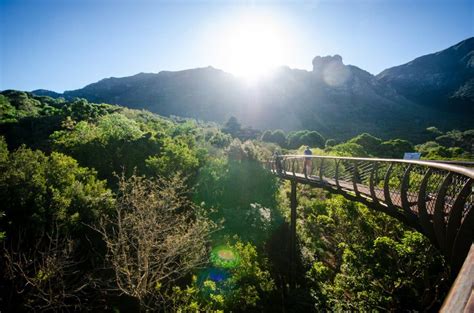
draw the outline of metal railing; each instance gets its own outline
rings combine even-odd
[[[443,311],[452,309],[461,312],[474,305],[473,294],[474,277],[472,275],[473,264],[474,214],[474,162],[446,161],[428,161],[395,159],[294,155],[281,155],[270,160],[264,165],[281,178],[326,189],[331,192],[340,194],[351,200],[362,202],[372,209],[381,211],[399,220],[424,234],[441,251],[450,267],[453,278],[457,276],[461,268],[463,268],[444,303]],[[470,288],[470,292],[465,290],[466,286]],[[466,257],[471,249],[470,257]]]
[[[323,188],[331,192],[341,194],[347,198],[364,203],[372,208],[389,214],[426,235],[435,246],[439,248],[452,268],[453,273],[457,273],[461,267],[473,240],[474,228],[474,194],[473,190],[474,174],[474,162],[444,162],[413,160],[327,156],[283,155],[274,158],[266,163],[267,168],[280,177]]]

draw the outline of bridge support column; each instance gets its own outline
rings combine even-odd
[[[297,197],[296,195],[297,191],[297,182],[292,179],[291,184],[290,204],[291,212],[290,219],[291,217],[290,226],[290,271],[289,275],[290,283],[290,290],[294,290],[296,286],[296,219]]]

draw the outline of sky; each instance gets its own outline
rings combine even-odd
[[[9,89],[27,90],[46,89],[61,92],[80,88],[104,78],[129,76],[142,72],[172,71],[211,66],[240,75],[255,75],[256,69],[263,70],[273,66],[285,65],[294,68],[311,70],[313,56],[342,55],[344,64],[353,64],[375,75],[387,68],[408,62],[417,57],[444,49],[474,35],[474,0],[396,0],[267,1],[216,1],[100,0],[0,0],[0,90]]]

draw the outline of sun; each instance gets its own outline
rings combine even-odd
[[[252,80],[257,79],[273,68],[283,64],[288,47],[284,41],[284,31],[272,20],[268,18],[255,16],[248,16],[241,19],[224,34],[225,42],[221,47],[226,58],[225,63],[226,70],[238,76]]]

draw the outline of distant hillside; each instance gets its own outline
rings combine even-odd
[[[52,98],[58,98],[64,96],[61,94],[53,91],[42,89],[38,89],[33,91],[32,92],[32,93],[38,96],[48,96]]]
[[[441,52],[419,58],[407,64],[386,70],[375,76],[355,66],[345,65],[339,55],[313,58],[313,71],[308,71],[281,67],[255,84],[250,84],[230,74],[211,67],[193,69],[175,72],[142,73],[129,77],[104,79],[78,90],[66,91],[63,96],[67,98],[81,97],[93,102],[118,104],[134,108],[143,108],[165,116],[174,115],[221,122],[235,115],[243,124],[262,129],[281,129],[285,130],[308,129],[320,131],[326,138],[346,139],[363,132],[368,132],[383,138],[398,137],[419,141],[424,140],[420,131],[431,125],[444,130],[470,128],[474,123],[472,111],[474,101],[473,48],[473,39],[471,38]],[[448,110],[447,105],[456,105]]]
[[[421,104],[446,110],[463,110],[474,114],[474,36],[442,51],[420,57],[406,64],[387,69],[380,73],[377,78],[381,83],[390,85],[399,93],[409,99],[417,102]]]
[[[67,91],[63,94],[66,98],[81,97],[93,102],[118,104],[134,108],[144,108],[165,116],[174,115],[204,119],[222,121],[227,117],[228,107],[237,106],[233,100],[238,98],[234,94],[237,84],[235,77],[220,70],[210,67],[174,72],[163,71],[157,74],[151,73],[141,73],[133,76],[121,78],[108,78],[74,91]]]

